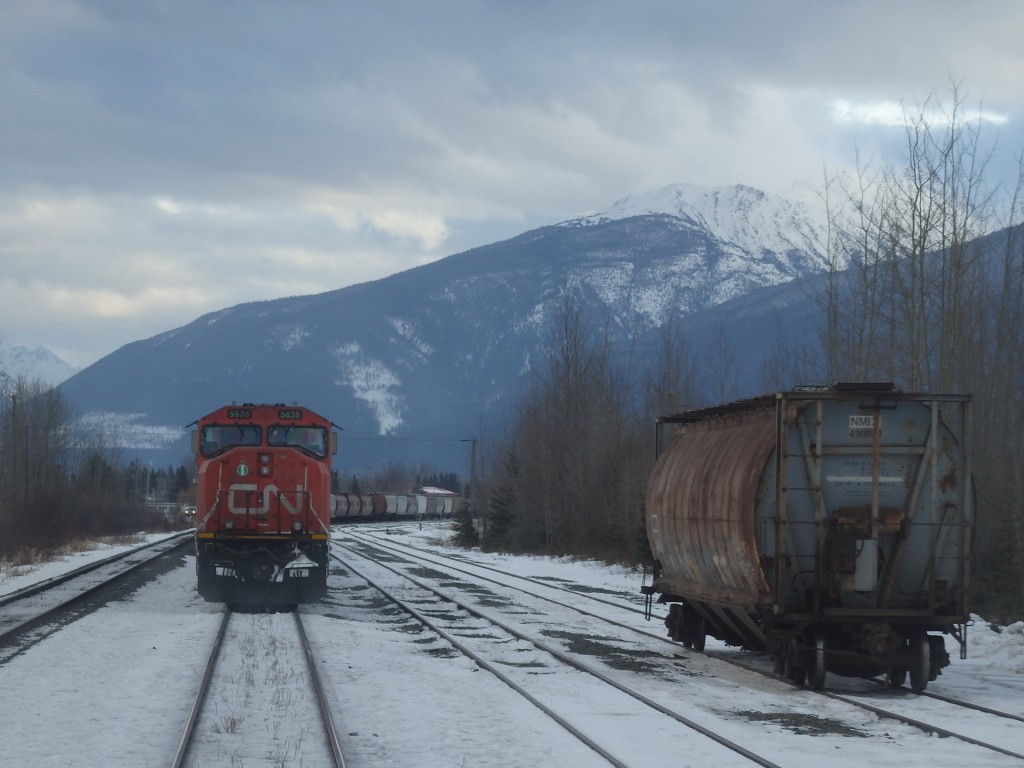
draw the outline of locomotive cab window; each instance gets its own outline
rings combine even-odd
[[[268,428],[268,445],[276,447],[284,446],[299,448],[319,458],[324,458],[327,454],[327,430],[321,427],[305,426],[289,426],[281,425]]]
[[[260,445],[261,439],[261,432],[259,427],[251,425],[209,425],[202,428],[201,437],[201,451],[203,455],[210,456],[232,447]]]

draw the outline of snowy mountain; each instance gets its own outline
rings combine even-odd
[[[651,193],[619,199],[607,211],[592,213],[562,224],[568,227],[598,227],[609,223],[665,217],[671,224],[705,242],[682,253],[669,253],[645,266],[627,250],[611,256],[618,268],[601,268],[594,264],[585,265],[578,278],[599,290],[603,282],[607,299],[611,302],[616,285],[628,289],[633,306],[655,325],[661,325],[667,313],[695,311],[715,306],[759,287],[776,285],[827,269],[824,210],[814,210],[806,203],[767,194],[749,187],[741,186],[708,189],[689,185],[673,185]]]
[[[754,392],[761,359],[769,353],[780,322],[807,327],[807,298],[792,283],[825,268],[823,221],[805,204],[743,187],[703,189],[681,185],[616,202],[606,210],[542,228],[373,282],[315,295],[239,305],[200,317],[186,326],[126,346],[70,378],[61,388],[77,410],[106,425],[115,424],[123,446],[163,450],[175,462],[188,454],[185,425],[227,402],[301,402],[340,424],[351,462],[448,460],[443,469],[462,470],[468,459],[465,440],[485,433],[497,438],[504,414],[550,346],[552,321],[568,290],[574,291],[595,333],[608,334],[623,355],[632,353],[642,367],[657,343],[657,331],[669,318],[680,317],[697,353],[719,327],[731,338]]]
[[[0,348],[0,373],[13,380],[20,376],[30,381],[39,380],[52,386],[56,386],[76,373],[76,369],[45,348],[41,347],[28,348],[23,346],[16,346],[6,350]]]
[[[805,199],[774,196],[748,186],[709,188],[677,183],[649,193],[621,198],[606,211],[588,214],[572,221],[583,224],[661,214],[676,217],[710,233],[723,243],[728,243],[746,254],[793,253],[818,254],[823,250],[826,235],[824,207],[811,205],[809,195]]]

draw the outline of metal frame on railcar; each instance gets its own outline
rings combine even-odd
[[[825,387],[808,387],[659,419],[659,444],[671,432],[651,474],[646,501],[647,531],[656,563],[654,583],[643,590],[671,606],[666,622],[670,636],[700,650],[706,635],[772,655],[777,671],[793,681],[823,687],[826,671],[855,677],[887,674],[890,685],[902,685],[909,674],[912,689],[920,692],[949,662],[942,634],[953,636],[965,657],[970,550],[975,509],[967,441],[970,396],[903,393],[889,384],[842,384]]]
[[[237,604],[286,606],[316,601],[325,596],[331,512],[331,461],[338,444],[331,422],[308,408],[278,404],[226,405],[199,419],[192,440],[197,462],[196,545],[198,592],[205,600]]]

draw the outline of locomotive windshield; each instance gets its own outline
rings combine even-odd
[[[252,425],[209,425],[202,428],[201,441],[201,450],[203,455],[208,456],[218,453],[231,447],[260,445],[261,439],[261,432],[259,427]]]
[[[324,458],[327,454],[327,430],[321,427],[305,426],[282,426],[273,426],[268,429],[268,445],[276,447],[281,446],[296,447],[310,453],[319,458]]]

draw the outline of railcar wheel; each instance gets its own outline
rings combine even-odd
[[[809,687],[814,690],[821,690],[824,688],[826,676],[826,642],[823,630],[818,630],[813,633],[812,639],[814,643],[811,652],[810,664],[807,673]]]
[[[783,677],[798,686],[802,686],[805,682],[807,669],[803,654],[801,645],[794,641],[791,642],[784,652],[783,673]]]
[[[886,674],[886,681],[889,688],[899,688],[903,686],[906,680],[907,674],[907,669],[904,667],[890,666]]]
[[[683,606],[677,603],[670,604],[669,612],[665,620],[666,627],[667,627],[669,636],[672,640],[677,642],[685,640],[685,634],[683,630]]]
[[[934,681],[940,673],[941,669],[949,665],[950,662],[948,653],[946,652],[944,639],[940,636],[928,636],[928,640],[930,647],[930,665],[929,680]]]
[[[689,630],[689,647],[698,652],[703,652],[705,647],[706,637],[705,618],[695,611],[690,615]]]
[[[927,635],[923,632],[916,632],[910,638],[910,653],[911,659],[909,669],[910,682],[911,690],[915,693],[922,693],[927,686],[930,675],[930,651],[931,647]]]
[[[795,685],[800,686],[804,684],[806,677],[806,666],[802,663],[797,663],[787,660],[784,670],[784,677]]]

